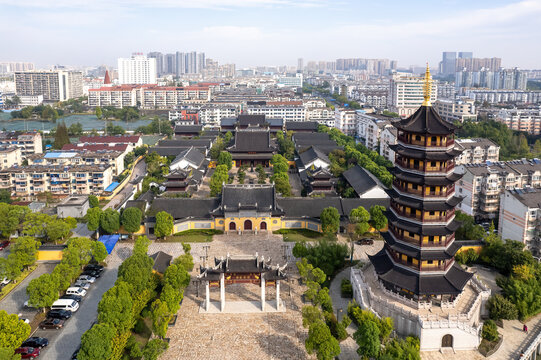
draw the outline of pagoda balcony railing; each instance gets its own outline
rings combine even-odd
[[[447,139],[445,142],[441,141],[432,142],[430,138],[426,138],[423,140],[416,140],[412,138],[408,139],[407,137],[402,134],[401,134],[396,138],[400,141],[406,144],[424,147],[446,148],[454,145],[455,141],[454,139]]]
[[[391,253],[394,262],[418,271],[432,271],[437,272],[446,271],[453,263],[453,261],[449,261],[440,265],[434,264],[429,264],[431,265],[426,264],[424,265],[419,262],[415,264],[406,260],[402,259],[399,254]]]
[[[413,213],[409,213],[404,210],[402,210],[393,202],[391,206],[395,213],[400,216],[410,219],[423,222],[428,222],[428,223],[432,222],[436,223],[437,222],[446,222],[450,220],[455,214],[455,210],[448,211],[446,215],[440,216],[425,214],[424,210],[419,214]]]
[[[447,270],[453,265],[454,261],[449,261],[441,265],[433,265],[435,264],[429,265],[421,265],[420,268],[421,271],[445,271]]]
[[[444,191],[440,190],[441,191],[427,191],[420,186],[416,189],[410,188],[406,188],[402,186],[395,180],[393,183],[393,187],[398,190],[404,193],[421,196],[421,197],[425,197],[436,196],[447,197],[455,192],[455,186],[453,185]]]
[[[392,236],[396,239],[406,243],[414,245],[418,247],[424,248],[435,247],[446,247],[452,242],[455,240],[455,235],[454,233],[448,236],[447,236],[445,240],[441,242],[422,242],[421,240],[412,238],[408,236],[400,236],[392,232]]]
[[[433,167],[429,165],[425,162],[422,166],[418,164],[411,164],[405,159],[399,159],[395,164],[405,170],[411,170],[419,172],[432,173],[447,173],[455,169],[455,165],[453,161],[445,166],[437,166]]]

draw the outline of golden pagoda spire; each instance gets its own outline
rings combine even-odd
[[[424,93],[424,101],[421,106],[431,106],[431,100],[430,102],[432,87],[432,81],[429,66],[427,61],[427,64],[425,74],[423,91]]]

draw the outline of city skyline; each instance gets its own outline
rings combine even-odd
[[[478,1],[474,3],[457,0],[437,4],[421,1],[405,3],[394,1],[382,3],[361,4],[351,1],[331,2],[327,0],[224,0],[182,1],[164,0],[154,1],[150,7],[146,2],[118,0],[85,2],[81,0],[68,1],[0,0],[0,29],[17,36],[5,37],[1,61],[31,61],[42,67],[55,64],[78,66],[115,65],[117,58],[127,57],[133,52],[152,52],[199,51],[222,63],[236,63],[238,67],[273,65],[297,65],[297,59],[333,61],[338,58],[385,58],[398,60],[399,66],[422,65],[427,61],[435,68],[441,59],[441,51],[472,51],[475,57],[502,57],[502,67],[541,68],[537,60],[541,55],[541,48],[534,46],[541,34],[536,21],[541,14],[541,1]]]

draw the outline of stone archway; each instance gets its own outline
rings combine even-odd
[[[447,334],[443,336],[441,346],[443,348],[453,347],[453,336],[449,334]]]
[[[230,222],[229,225],[229,230],[231,231],[235,231],[236,229],[236,223],[234,222]]]
[[[244,223],[244,228],[245,232],[247,230],[252,230],[252,221],[250,220],[245,220]]]
[[[267,223],[264,221],[263,220],[260,224],[260,230],[267,230]]]

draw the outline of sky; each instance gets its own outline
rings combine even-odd
[[[31,61],[42,67],[54,64],[77,66],[116,65],[116,58],[130,56],[132,52],[160,51],[164,53],[180,51],[198,51],[221,63],[236,63],[238,68],[260,65],[297,65],[297,58],[303,58],[305,64],[311,60],[334,60],[338,58],[386,58],[398,61],[399,66],[422,65],[428,61],[435,68],[440,60],[442,51],[473,51],[475,57],[502,57],[502,66],[541,70],[541,0],[510,1],[496,0],[378,0],[109,0],[0,0],[0,31],[3,35],[0,45],[0,61]]]

